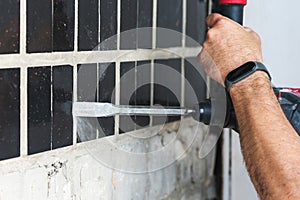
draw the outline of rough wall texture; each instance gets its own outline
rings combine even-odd
[[[129,146],[133,149],[142,148],[142,144],[131,138],[136,134],[143,134],[155,130],[159,130],[147,143],[143,142],[147,148],[153,150],[158,149],[173,141],[173,148],[168,149],[168,152],[157,154],[153,157],[149,156],[151,153],[141,154],[146,158],[139,161],[125,156],[121,162],[121,166],[113,168],[101,162],[101,154],[105,157],[106,152],[111,152],[116,147],[113,145],[108,145],[107,141],[116,140],[116,136],[83,143],[79,144],[75,146],[56,150],[27,157],[8,160],[0,162],[0,200],[21,199],[36,200],[47,199],[71,200],[116,199],[203,199],[207,194],[206,188],[210,166],[210,160],[213,160],[213,153],[203,159],[199,159],[199,150],[206,127],[197,125],[188,120],[185,122],[181,121],[180,125],[176,122],[166,126],[132,132],[129,136],[128,134],[120,135],[116,143],[121,146],[130,151]],[[164,163],[166,154],[169,157],[174,158],[174,162],[160,168],[154,168],[155,163]],[[143,172],[133,173],[136,166],[145,166],[149,168],[149,172]],[[93,147],[96,149],[101,146],[102,151],[97,158],[93,152]],[[111,160],[120,159],[111,157]],[[128,172],[131,168],[133,172]],[[180,155],[182,151],[184,154]]]

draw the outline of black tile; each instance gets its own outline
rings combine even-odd
[[[136,99],[136,103],[134,104],[141,106],[150,106],[151,100],[150,93],[151,95],[151,81],[150,77],[151,73],[151,62],[149,61],[140,61],[138,62],[137,63],[137,70],[136,68],[137,76],[136,80],[137,84],[135,93]],[[135,120],[136,125],[136,129],[144,127],[149,126],[150,121],[150,117],[148,116],[135,116],[134,120]]]
[[[72,114],[71,109],[72,111],[73,79],[73,75],[72,66],[54,66],[53,69],[53,113],[52,136],[52,149],[67,146],[72,144],[73,140],[73,121]]]
[[[140,48],[152,48],[152,28],[146,28],[148,27],[152,27],[153,19],[153,1],[151,0],[138,0],[138,28],[139,28],[137,32],[137,47]]]
[[[0,108],[1,112],[0,123],[0,160],[20,156],[20,69],[4,69],[0,71],[0,103],[1,101]]]
[[[121,3],[121,32],[137,28],[137,16],[138,12],[137,7],[137,0],[122,0]]]
[[[96,102],[97,94],[97,64],[80,64],[82,65],[78,65],[77,80],[77,101],[80,102]],[[83,117],[78,117],[77,120],[77,124],[78,142],[82,142],[89,141],[95,139],[96,139],[97,127],[97,122],[98,121],[93,118]]]
[[[135,102],[135,96],[133,102],[129,102],[131,96],[134,95],[135,88],[136,84],[136,79],[135,62],[122,62],[120,65],[120,74],[121,78],[120,83],[120,104],[126,104],[124,105],[133,104],[134,106]]]
[[[40,1],[32,0],[27,0],[27,52],[31,53],[38,52],[51,52],[53,48],[52,47],[52,1],[48,0],[38,0]]]
[[[185,60],[185,106],[191,108],[199,102],[203,101],[206,97],[206,83],[204,79],[206,75],[198,69],[199,65],[196,58],[189,58]]]
[[[181,91],[181,59],[172,59],[168,60],[156,60],[154,68],[154,104],[163,106],[180,107]],[[164,122],[164,121],[169,122],[175,121],[180,119],[180,116],[168,116],[166,120],[164,115],[163,117],[153,117],[153,124],[160,124]]]
[[[53,23],[53,51],[72,51],[74,48],[74,0],[54,0]]]
[[[99,74],[100,72],[99,79],[99,87],[98,94],[99,98],[98,101],[101,102],[115,103],[115,95],[114,91],[115,87],[115,63],[102,63],[100,64],[99,65]],[[99,134],[108,135],[106,136],[115,134],[114,133],[114,127],[115,123],[114,121],[114,117],[104,117],[102,118],[98,118],[98,121],[101,129]]]
[[[77,101],[82,102],[82,101],[87,102],[94,102],[96,101],[97,87],[97,64],[80,64],[79,66],[78,64],[78,69],[77,76],[78,80],[77,87]]]
[[[98,4],[99,4],[98,0],[79,0],[78,4],[79,8],[78,30],[79,34],[78,39],[78,50],[83,51],[88,50],[92,50],[97,47],[98,43],[98,27],[99,19],[98,14],[99,16],[98,9]]]
[[[137,0],[122,0],[121,3],[121,25],[120,29],[121,33],[120,38],[120,48],[123,49],[136,49],[137,45]]]
[[[188,0],[187,3],[187,10],[186,31],[186,35],[192,38],[193,40],[186,39],[186,46],[199,46],[199,44],[202,44],[205,38],[206,30],[207,29],[205,21],[207,14],[207,6],[205,1],[193,0]],[[197,43],[194,42],[195,39]]]
[[[122,62],[120,66],[120,74],[121,78],[120,83],[120,104],[123,105],[136,105],[136,93],[135,95],[136,87],[136,73],[135,62]],[[120,128],[119,132],[122,133],[131,131],[135,129],[135,124],[134,120],[135,116],[120,116]]]
[[[181,46],[181,42],[182,24],[182,0],[173,0],[172,2],[163,0],[159,0],[157,3],[157,27],[168,29],[172,31],[171,33],[165,30],[157,29],[157,47],[168,47]]]
[[[137,84],[136,91],[136,105],[150,105],[150,99],[151,75],[151,61],[138,61],[136,66],[136,86]],[[139,90],[139,88],[143,88],[141,87],[145,88],[143,90]]]
[[[10,1],[12,0],[8,1],[0,1],[0,11],[1,15],[0,20],[0,52],[1,54],[8,53],[18,53],[19,51],[19,43],[20,35],[19,37],[20,29],[20,4],[19,0]]]
[[[104,102],[115,103],[115,95],[114,91],[115,87],[115,67],[116,69],[115,63],[100,63],[99,66],[99,92],[98,90],[99,96],[99,102]]]
[[[169,1],[159,0],[157,3],[157,26],[160,27],[171,29],[180,32],[182,32],[182,0],[173,0],[172,3]]]
[[[52,149],[51,148],[51,101],[51,67],[37,67],[35,68],[29,68],[28,71],[28,153],[32,154]]]
[[[117,49],[117,36],[116,38],[117,30],[117,0],[111,0],[107,1],[100,1],[100,16],[101,14],[100,21],[100,35],[101,49],[109,50],[113,50]],[[103,43],[101,42],[106,41]]]
[[[147,27],[152,27],[153,13],[153,1],[151,0],[138,0],[138,28]]]

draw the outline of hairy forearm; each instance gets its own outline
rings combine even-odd
[[[287,120],[273,92],[268,76],[264,72],[258,71],[257,72],[235,84],[231,88],[230,93],[239,125],[241,144],[242,150],[248,171],[261,199],[300,199],[300,138]],[[212,14],[208,16],[206,21],[209,28],[203,47],[203,50],[199,57],[201,65],[210,77],[224,85],[225,77],[236,68],[249,61],[255,61],[262,62],[262,57],[261,42],[259,36],[250,29],[243,27],[229,19],[218,14]],[[211,57],[214,62],[209,62]]]
[[[285,117],[280,107],[274,94],[269,80],[264,72],[257,72],[246,79],[234,85],[231,89],[231,95],[238,121],[242,150],[248,171],[255,186],[259,194],[262,199],[300,199],[300,146],[299,137]]]

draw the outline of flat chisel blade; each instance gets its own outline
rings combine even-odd
[[[79,117],[107,117],[117,115],[156,115],[160,116],[169,115],[187,115],[195,112],[196,111],[192,109],[178,108],[173,108],[171,107],[167,108],[155,106],[142,106],[120,105],[114,105],[110,103],[88,102],[76,102],[74,103],[73,104],[73,115]]]

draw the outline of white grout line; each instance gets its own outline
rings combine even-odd
[[[120,62],[116,62],[115,67],[115,105],[120,105]],[[115,118],[115,135],[118,136],[119,134],[119,115],[116,115]]]
[[[18,66],[22,66],[28,64],[28,67],[45,66],[67,65],[80,64],[103,63],[123,62],[136,61],[140,61],[156,59],[169,59],[185,57],[196,57],[202,48],[196,47],[190,47],[186,48],[178,47],[172,47],[174,48],[156,49],[148,49],[126,50],[103,51],[99,51],[77,52],[76,50],[73,52],[61,52],[45,53],[23,54],[25,55],[17,54],[8,54],[0,55],[0,69],[10,68]]]
[[[185,59],[184,56],[181,60],[181,104],[180,102],[182,108],[183,107],[185,106]],[[182,14],[183,12],[182,21],[182,47],[185,48],[186,44],[186,23],[187,11],[186,13],[187,5],[187,0],[182,0],[182,5],[183,3],[182,10],[183,8]]]
[[[78,52],[78,20],[79,16],[78,11],[79,13],[78,8],[78,1],[80,0],[75,0],[74,5],[74,10],[75,8],[74,15],[74,52]]]
[[[97,50],[100,51],[101,34],[101,1],[99,0],[98,5],[98,41]],[[99,102],[100,98],[99,93],[100,93],[99,89],[100,91],[99,83],[100,85],[100,65],[101,64],[97,63],[96,76],[97,83],[96,84],[96,101]],[[99,138],[99,129],[96,129],[96,138]]]
[[[28,125],[27,122],[27,68],[23,66],[22,65],[20,72],[20,116],[20,154],[21,156],[25,156],[28,155],[28,150],[27,145],[28,147],[27,134]]]
[[[101,27],[101,1],[99,0],[98,5],[98,41],[97,50],[100,50],[100,45],[99,45],[101,41],[101,31],[100,33]]]
[[[155,49],[156,47],[156,36],[157,20],[157,0],[153,0],[153,12],[152,16],[153,14],[152,25],[152,48]]]
[[[27,120],[27,103],[28,105],[27,98],[27,77],[28,79],[27,68],[26,63],[22,62],[14,66],[19,66],[21,67],[20,72],[20,156],[24,156],[28,155],[28,141],[27,132],[28,127]],[[19,57],[24,57],[26,54],[26,5],[26,1],[24,0],[20,2],[20,53]]]
[[[121,0],[117,0],[117,50],[120,50],[120,33],[121,29],[120,31],[121,27]]]
[[[116,61],[115,66],[115,104],[118,105],[120,104],[120,61]],[[117,0],[117,51],[121,50],[120,49],[120,40],[121,22],[121,0]],[[115,122],[114,131],[116,133],[114,133],[118,138],[119,132],[119,117],[117,114],[114,118]],[[109,62],[111,62],[110,60]]]
[[[97,79],[96,86],[96,101],[99,102],[100,100],[100,94],[99,96],[100,92],[100,85],[99,87],[100,81],[99,82],[100,78],[100,65],[98,62],[97,64],[96,74],[97,72],[96,77],[96,81]],[[99,129],[96,129],[96,138],[99,138]]]
[[[52,151],[53,147],[53,102],[54,104],[53,99],[53,67],[51,67],[50,70],[50,113],[51,119],[50,134],[50,148]]]
[[[78,0],[75,0],[75,5],[74,22],[75,20],[74,29],[74,54],[76,55],[78,52]],[[77,64],[77,57],[73,56],[71,65],[73,66],[73,102],[76,102],[77,100],[77,73],[78,69]],[[73,116],[73,145],[76,145],[77,141],[77,118]]]
[[[182,10],[183,8],[182,13],[182,26],[183,24],[182,29],[182,47],[185,47],[186,45],[186,30],[187,14],[187,0],[182,0],[182,5],[183,3]]]
[[[53,148],[53,66],[51,66],[50,69],[50,114],[51,118],[50,123],[50,150],[54,149]],[[52,51],[53,49],[53,39],[54,19],[54,0],[52,0],[51,3],[51,12],[52,20],[51,18],[52,24],[51,22],[52,26],[51,28],[52,30],[51,36],[52,38]]]
[[[156,37],[157,19],[157,0],[153,0],[153,9],[152,13],[153,17],[152,22],[152,48],[153,50],[156,49]],[[155,62],[154,64],[154,59],[151,59],[150,74],[150,106],[153,106],[154,104],[154,68]],[[150,116],[150,120],[149,125],[152,126],[153,124],[153,116]]]
[[[134,85],[134,91],[136,92],[138,88],[137,89],[138,79],[137,76],[138,78],[137,64],[138,64],[136,60],[135,62],[135,70]],[[137,104],[137,95],[135,92],[135,95],[134,100],[136,106]],[[138,124],[134,123],[134,130],[136,130],[136,125]],[[137,117],[138,116],[134,116],[135,122]]]
[[[73,102],[76,102],[77,100],[77,67],[76,63],[73,67]],[[76,145],[77,141],[77,119],[74,115],[73,117],[73,145]]]
[[[26,24],[27,26],[26,19],[26,2],[28,1],[23,1],[25,0],[21,1],[20,2],[20,54],[22,55],[26,54]]]
[[[150,106],[153,106],[154,104],[154,63],[155,65],[154,60],[151,60],[150,71]],[[153,116],[150,116],[150,120],[149,125],[152,126],[153,124]]]
[[[185,60],[183,57],[181,60],[181,99],[180,106],[183,107],[185,106]]]
[[[99,96],[100,92],[100,80],[99,82],[100,78],[100,65],[101,64],[97,63],[97,67],[96,72],[97,73],[96,76],[96,81],[97,79],[96,86],[96,101],[99,102],[100,100],[100,94]],[[97,127],[96,132],[96,138],[99,138],[99,130]]]
[[[140,48],[139,47],[139,39],[138,30],[139,26],[138,28],[139,22],[139,8],[140,0],[137,0],[136,3],[137,4],[136,7],[136,13],[137,17],[136,24],[136,49]],[[137,89],[137,75],[138,77],[137,68],[137,61],[135,61],[135,65],[134,70],[135,70],[134,75],[135,73],[134,78],[134,90],[136,93]],[[134,129],[135,131],[137,126],[136,121],[137,116],[133,116],[134,118]],[[137,100],[136,95],[135,93],[134,102],[136,106],[137,104]]]

